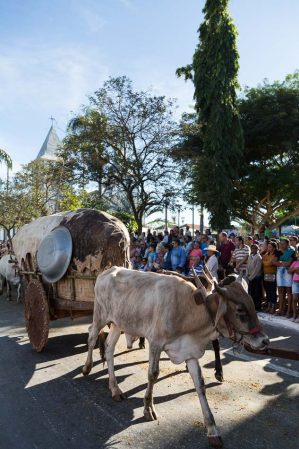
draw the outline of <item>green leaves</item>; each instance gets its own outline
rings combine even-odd
[[[238,219],[247,221],[253,227],[258,229],[260,225],[267,221],[272,228],[277,226],[289,217],[298,213],[299,207],[299,115],[299,92],[298,71],[293,75],[288,75],[283,82],[275,82],[271,84],[266,80],[256,88],[246,89],[243,96],[239,101],[239,107],[245,142],[244,155],[244,161],[240,169],[239,179],[235,183],[235,189],[233,197],[233,214]]]
[[[143,215],[161,207],[165,187],[173,184],[175,191],[176,168],[169,154],[171,147],[177,136],[177,126],[173,119],[174,101],[161,96],[155,96],[150,92],[133,90],[132,82],[127,77],[110,78],[90,98],[90,104],[83,109],[82,113],[72,119],[69,125],[67,135],[60,155],[64,161],[64,165],[73,183],[85,190],[90,183],[96,182],[98,187],[98,201],[105,200],[117,212],[119,208],[116,204],[115,197],[121,197],[122,209],[132,214],[141,232]]]
[[[12,160],[10,156],[2,149],[0,149],[0,162],[4,162],[8,169],[12,170]]]
[[[228,0],[207,0],[204,9],[205,19],[199,30],[199,43],[194,54],[192,67],[194,72],[193,79],[195,90],[194,96],[199,120],[203,125],[201,131],[202,148],[199,144],[199,150],[192,172],[192,182],[195,196],[200,197],[211,214],[211,225],[216,229],[226,227],[230,221],[230,214],[232,207],[233,182],[238,176],[238,172],[243,153],[243,137],[236,102],[236,90],[238,86],[237,74],[238,70],[238,54],[236,44],[236,29],[232,22],[227,9]]]

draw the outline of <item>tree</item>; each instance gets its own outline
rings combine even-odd
[[[10,156],[2,149],[0,149],[0,162],[4,162],[7,167],[7,168],[12,169],[12,161]]]
[[[131,210],[125,211],[132,213],[138,226],[138,232],[141,232],[144,215],[161,209],[163,196],[166,189],[173,185],[173,195],[177,191],[176,180],[176,167],[170,156],[170,150],[176,137],[176,124],[173,118],[174,102],[163,97],[154,96],[149,92],[134,92],[130,79],[124,77],[109,79],[90,99],[90,105],[83,110],[83,114],[76,117],[70,124],[63,148],[60,154],[64,161],[65,169],[71,171],[75,183],[84,177],[85,181],[94,181],[98,179],[102,189],[98,190],[101,197],[105,199],[124,194]]]
[[[39,159],[31,162],[23,166],[21,170],[16,174],[14,182],[19,191],[25,196],[29,198],[34,208],[36,217],[49,214],[54,213],[57,209],[59,199],[60,201],[63,184],[63,167],[60,162],[46,161]]]
[[[14,184],[18,191],[22,193],[24,197],[30,198],[31,203],[34,209],[34,216],[37,217],[54,213],[60,210],[73,210],[84,206],[89,194],[82,189],[78,191],[72,186],[68,177],[68,173],[65,169],[62,161],[47,161],[39,159],[31,162],[23,166],[21,170],[15,175]]]
[[[72,118],[68,124],[67,133],[62,150],[60,153],[65,163],[64,170],[68,173],[68,177],[83,191],[90,182],[96,183],[98,200],[100,200],[104,192],[104,168],[107,162],[105,153],[104,142],[104,134],[107,129],[107,124],[106,119],[101,112],[88,106],[83,108],[82,113]]]
[[[35,213],[33,205],[30,198],[24,195],[22,191],[11,182],[8,186],[2,182],[0,185],[0,226],[5,229],[8,239],[11,244],[12,232],[13,230],[18,228],[31,221],[35,217]]]
[[[192,171],[193,188],[194,194],[198,199],[198,203],[203,203],[210,213],[212,228],[222,228],[229,225],[232,205],[233,183],[238,176],[238,170],[243,151],[243,138],[236,101],[236,90],[238,86],[237,75],[239,66],[236,39],[237,32],[228,11],[228,0],[207,0],[203,11],[205,15],[204,20],[199,29],[199,43],[194,54],[192,65],[177,70],[178,75],[185,75],[185,79],[192,79],[195,87],[194,96],[198,122],[201,129],[201,144]]]
[[[272,229],[277,228],[289,218],[297,215],[299,210],[299,169],[299,71],[292,75],[288,75],[284,81],[271,84],[267,81],[255,88],[247,88],[238,101],[241,123],[244,133],[244,152],[241,164],[239,168],[239,177],[233,181],[232,210],[232,219],[248,223],[252,230],[257,230],[267,223]],[[202,152],[203,144],[202,128],[197,122],[194,114],[185,115],[180,123],[181,135],[178,147],[173,149],[173,158],[184,160],[182,176],[187,178],[190,166],[195,158]]]
[[[12,160],[10,156],[2,149],[0,149],[0,163],[3,162],[4,162],[7,168],[7,180],[6,178],[7,187],[8,189],[9,175],[9,170],[12,170]]]
[[[292,75],[288,75],[284,81],[271,84],[267,81],[255,88],[247,88],[239,101],[239,107],[245,142],[244,155],[244,161],[240,169],[240,178],[235,183],[235,188],[233,198],[233,215],[240,220],[244,220],[251,225],[252,229],[257,229],[266,223],[271,228],[277,228],[289,218],[299,213],[299,120],[299,71]]]

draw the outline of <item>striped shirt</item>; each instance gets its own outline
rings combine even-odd
[[[237,264],[247,256],[251,255],[250,254],[250,249],[248,245],[245,245],[241,248],[236,248],[233,253],[233,260],[236,261]],[[239,268],[242,269],[246,269],[248,258],[245,263],[241,264]]]

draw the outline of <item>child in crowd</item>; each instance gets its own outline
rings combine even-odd
[[[140,262],[139,269],[137,270],[142,271],[147,271],[147,259],[145,258],[143,258],[141,264]]]
[[[202,250],[200,249],[200,245],[198,241],[195,241],[191,247],[190,251],[188,255],[188,262],[189,260],[188,266],[189,264],[189,271],[195,264],[195,266],[198,265],[201,259],[202,255]]]
[[[156,271],[155,266],[154,266],[156,262],[158,256],[155,250],[155,246],[154,244],[150,244],[149,249],[147,263],[146,270],[144,271]]]

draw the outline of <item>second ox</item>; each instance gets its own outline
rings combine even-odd
[[[20,302],[21,298],[21,281],[19,276],[16,272],[16,260],[11,255],[7,254],[0,259],[0,296],[3,292],[3,288],[5,283],[7,288],[7,299],[11,301],[12,293],[11,295],[12,285],[16,286],[17,290],[17,302]]]
[[[158,419],[153,400],[153,387],[159,375],[159,363],[161,352],[165,351],[174,364],[186,363],[199,397],[209,442],[213,447],[221,447],[222,441],[206,398],[204,383],[198,359],[203,356],[208,341],[216,339],[220,335],[249,344],[253,348],[263,348],[269,344],[269,339],[262,331],[257,317],[252,299],[239,282],[235,281],[223,287],[216,285],[212,293],[208,294],[203,285],[198,288],[182,278],[147,272],[139,272],[117,267],[112,267],[98,276],[95,287],[95,300],[93,322],[89,331],[87,360],[83,368],[83,374],[87,375],[92,369],[92,354],[100,332],[106,324],[112,323],[109,335],[105,343],[105,354],[109,375],[109,387],[115,400],[123,399],[123,394],[119,387],[115,376],[113,356],[115,347],[122,331],[130,335],[144,336],[149,341],[149,359],[148,384],[144,399],[144,417],[148,420]]]

